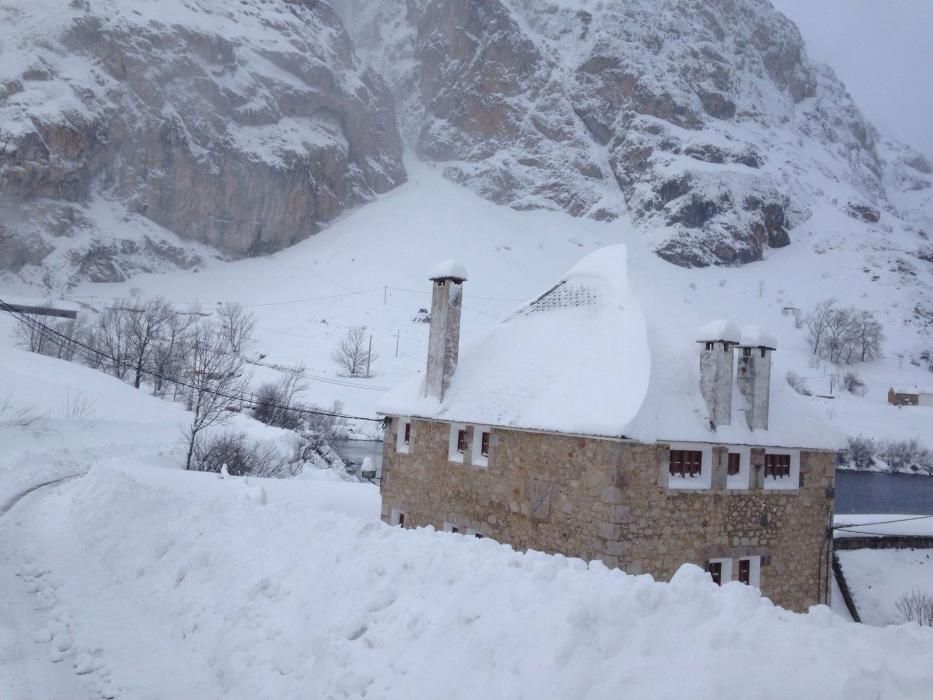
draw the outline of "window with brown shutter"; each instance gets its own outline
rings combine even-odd
[[[481,447],[480,452],[482,457],[488,457],[489,453],[490,437],[490,432],[483,432],[481,438]]]
[[[410,445],[411,437],[411,422],[406,422],[404,428],[404,445]]]
[[[452,526],[450,530],[450,532],[455,533],[459,533],[460,531],[459,527],[455,526]]]
[[[784,454],[765,454],[765,478],[782,478],[790,476],[790,455]]]
[[[670,460],[669,471],[671,475],[683,477],[695,477],[700,476],[702,469],[702,451],[678,450],[670,450]]]
[[[751,559],[739,559],[738,578],[739,582],[750,585],[751,573]]]
[[[457,443],[457,452],[461,454],[465,453],[467,442],[467,433],[465,429],[458,430]]]
[[[405,521],[405,514],[403,513],[399,513],[398,516],[398,526],[403,527],[404,527]]]
[[[707,565],[707,570],[710,574],[713,581],[718,585],[722,585],[722,562],[709,562]]]
[[[740,463],[741,455],[738,453],[728,453],[728,476],[734,476],[740,474]]]

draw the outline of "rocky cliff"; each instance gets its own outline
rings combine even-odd
[[[118,279],[134,269],[151,269],[161,264],[190,265],[211,249],[194,250],[182,241],[194,241],[235,257],[276,251],[307,237],[343,211],[401,183],[405,177],[392,99],[378,73],[360,67],[341,21],[328,4],[312,0],[224,2],[220,0],[72,0],[71,4],[34,0],[3,4],[0,20],[0,225],[16,237],[4,247],[0,263],[9,269],[45,261],[63,238],[71,239],[62,267],[90,279]]]
[[[397,100],[404,132],[422,158],[443,164],[445,174],[494,200],[518,207],[558,207],[577,215],[611,219],[626,210],[662,257],[681,265],[738,264],[761,259],[764,249],[788,245],[793,227],[807,220],[815,203],[834,197],[841,211],[882,210],[901,216],[888,193],[904,178],[888,177],[877,147],[878,138],[830,69],[811,63],[796,27],[765,0],[544,0],[336,0],[366,61],[383,70]],[[909,171],[914,157],[901,157],[898,161]]]

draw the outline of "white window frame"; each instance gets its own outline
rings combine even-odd
[[[715,564],[717,563],[721,565],[721,580],[720,585],[724,585],[732,581],[732,571],[733,567],[731,558],[713,558],[708,560],[707,564]]]
[[[399,526],[404,527],[404,525],[400,523],[400,518],[405,516],[408,514],[401,509],[397,508],[392,508],[390,515],[390,525],[394,527],[398,527]]]
[[[765,454],[790,455],[790,475],[787,477],[776,478],[763,476],[763,488],[766,490],[799,490],[800,464],[800,451],[780,448],[765,448]],[[763,464],[761,469],[764,470]]]
[[[412,422],[411,418],[398,417],[398,425],[396,443],[396,452],[402,454],[409,454],[411,450],[411,429],[410,432],[410,439],[408,443],[405,443],[405,426],[411,426]]]
[[[761,557],[757,555],[750,556],[738,557],[737,561],[747,560],[750,561],[749,584],[751,586],[760,589],[760,577]],[[738,564],[736,564],[736,575],[738,575]]]
[[[750,475],[751,471],[750,466],[751,448],[744,446],[728,446],[728,453],[738,453],[740,456],[740,469],[739,474],[732,476],[728,475],[728,455],[726,464],[727,472],[726,489],[747,490],[750,488]]]
[[[665,472],[668,478],[668,488],[684,490],[707,490],[711,488],[713,449],[712,445],[700,443],[671,443],[668,453],[668,459],[665,465]],[[670,473],[670,452],[675,450],[698,451],[702,453],[701,473],[699,477],[694,477],[674,475]]]
[[[490,436],[490,451],[491,449],[491,427],[478,425],[473,427],[472,448],[472,464],[475,466],[484,467],[488,467],[488,456],[482,456],[482,435],[487,432]]]
[[[448,451],[448,461],[460,464],[465,463],[466,454],[458,452],[458,436],[460,430],[466,430],[467,426],[461,423],[451,423],[450,428]]]

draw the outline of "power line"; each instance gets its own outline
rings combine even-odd
[[[839,525],[835,525],[833,529],[842,529],[852,527],[861,527],[881,525],[900,523],[933,518],[933,515],[919,515],[898,519],[866,523],[846,523]]]
[[[358,416],[319,409],[304,408],[257,401],[250,396],[230,394],[205,387],[194,385],[182,380],[145,369],[139,369],[140,373],[167,383],[220,397],[256,408],[263,407],[291,411],[296,413],[381,423],[384,419]],[[39,328],[70,343],[75,347],[79,347],[93,353],[98,359],[103,358],[113,363],[136,371],[136,367],[130,363],[112,356],[107,353],[64,334],[35,319],[20,313],[0,298],[0,309],[18,321],[34,329]],[[92,358],[75,353],[87,361]]]

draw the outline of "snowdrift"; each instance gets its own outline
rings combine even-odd
[[[379,523],[270,499],[267,506],[248,498],[210,498],[148,485],[128,474],[98,468],[59,491],[50,507],[73,525],[74,544],[86,553],[84,576],[98,576],[95,616],[105,621],[121,601],[133,601],[131,618],[97,641],[106,656],[129,627],[143,624],[148,645],[170,648],[182,665],[171,672],[175,678],[201,677],[200,697],[253,698],[710,698],[921,699],[933,689],[933,630],[912,626],[878,629],[846,623],[822,605],[803,616],[778,609],[741,583],[717,588],[699,568],[685,565],[669,585],[559,556],[517,552],[493,542],[426,530],[398,530]],[[121,679],[125,666],[111,678],[120,696],[148,683],[150,696],[161,679],[141,672]]]

